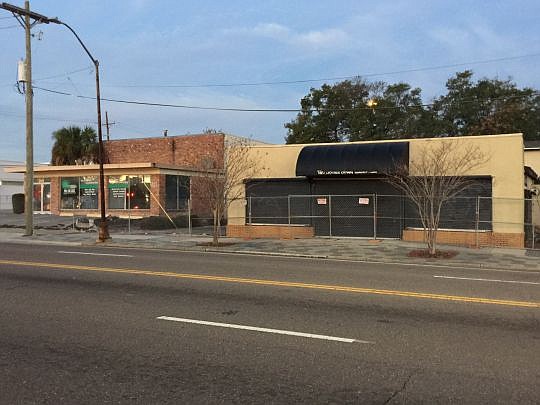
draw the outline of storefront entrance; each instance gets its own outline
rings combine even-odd
[[[51,209],[51,186],[50,182],[44,182],[42,183],[34,184],[33,191],[33,207],[34,213],[50,213]]]

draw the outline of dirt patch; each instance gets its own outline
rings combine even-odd
[[[213,242],[201,242],[196,244],[198,245],[196,246],[213,247],[225,247],[234,245],[237,243],[231,242],[218,242],[218,244],[214,244]]]
[[[435,254],[433,256],[428,250],[424,249],[418,249],[410,251],[407,255],[409,257],[424,258],[447,259],[452,258],[458,255],[458,251],[451,251],[437,250]]]

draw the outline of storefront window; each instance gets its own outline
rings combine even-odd
[[[126,204],[128,189],[129,187],[128,176],[109,176],[108,181],[108,187],[109,209],[126,209]]]
[[[128,200],[130,209],[150,209],[150,176],[129,176],[129,196]]]
[[[122,210],[131,209],[150,209],[150,202],[151,196],[149,191],[150,187],[150,176],[148,175],[130,176],[124,175],[122,176],[109,176],[108,192],[109,202],[109,208]]]
[[[79,209],[79,177],[62,177],[61,180],[61,209]]]
[[[97,176],[85,176],[80,178],[79,187],[79,201],[81,209],[98,209],[98,183]]]
[[[84,176],[80,177],[67,177],[61,178],[61,209],[80,209],[93,210],[98,208],[98,183],[97,176]]]
[[[166,175],[166,210],[179,210],[187,208],[187,202],[190,197],[190,178],[186,176]]]

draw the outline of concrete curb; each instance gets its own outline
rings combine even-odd
[[[81,242],[57,241],[52,241],[34,240],[30,239],[26,240],[23,239],[19,240],[11,240],[11,239],[7,241],[3,241],[1,242],[8,243],[28,245],[34,244],[37,245],[42,245],[63,246],[81,246],[84,244]]]
[[[176,246],[172,245],[160,247],[152,243],[135,241],[127,243],[115,242],[79,241],[81,242],[58,241],[31,239],[24,239],[21,235],[20,239],[15,239],[2,240],[7,243],[47,245],[56,246],[95,246],[112,248],[143,249],[148,249],[170,251],[178,251],[198,253],[211,253],[245,255],[292,258],[300,258],[351,262],[362,263],[397,265],[430,267],[445,268],[473,269],[499,271],[510,271],[536,273],[540,273],[540,269],[531,269],[521,268],[513,270],[508,268],[508,266],[495,266],[472,262],[462,263],[440,263],[413,261],[404,262],[388,259],[375,259],[367,257],[355,257],[307,254],[280,252],[273,252],[254,250],[221,250],[221,249],[190,246]]]
[[[135,249],[138,248],[163,250],[170,251],[179,251],[197,253],[212,253],[242,255],[266,256],[314,259],[363,263],[414,266],[463,269],[472,269],[498,271],[510,271],[507,267],[488,266],[481,263],[453,263],[447,264],[443,263],[409,262],[401,262],[390,260],[366,258],[357,258],[333,256],[301,254],[296,253],[270,252],[251,250],[224,250],[208,248],[198,248],[178,246],[162,247],[150,246],[146,244],[133,244],[109,243],[107,242],[100,246]],[[540,269],[516,269],[515,272],[540,273]],[[91,243],[87,246],[98,246],[101,244],[95,243]]]

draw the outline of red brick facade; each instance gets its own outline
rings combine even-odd
[[[168,137],[116,140],[104,142],[105,158],[106,163],[114,164],[121,163],[136,163],[149,162],[173,165],[188,169],[198,170],[212,168],[219,168],[223,166],[224,134],[202,134],[200,135],[191,135]]]
[[[314,228],[310,226],[286,225],[228,225],[226,229],[226,233],[228,237],[233,237],[247,239],[267,238],[276,239],[286,239],[309,238],[314,237]]]
[[[471,231],[439,230],[437,233],[436,242],[442,244],[481,248],[482,247],[499,247],[524,248],[525,242],[525,235],[522,233],[512,233],[484,232],[486,231],[477,232]],[[425,236],[423,230],[411,229],[404,229],[402,239],[406,241],[417,242],[425,242]]]
[[[201,134],[180,136],[116,140],[104,142],[105,164],[121,164],[152,163],[171,166],[179,170],[202,171],[223,167],[224,147],[225,136],[221,134]],[[153,169],[153,173],[145,173],[144,169],[133,172],[126,168],[125,175],[133,175],[146,174],[150,175],[150,209],[129,210],[129,216],[151,216],[164,215],[166,174],[162,173],[155,173],[157,169]],[[51,213],[56,214],[63,212],[73,212],[79,215],[99,216],[99,210],[61,209],[61,197],[60,192],[62,175],[55,177],[51,176]],[[206,216],[211,213],[207,205],[195,191],[192,196],[192,213],[201,216]],[[128,210],[109,209],[108,195],[105,195],[106,214],[114,216],[128,216]],[[105,169],[105,189],[108,194],[108,173]],[[200,179],[194,174],[191,178],[191,183],[196,185]],[[78,176],[73,171],[65,177]],[[90,174],[81,172],[80,175],[86,175]],[[168,170],[172,175],[174,171]],[[98,189],[98,202],[100,194]]]

